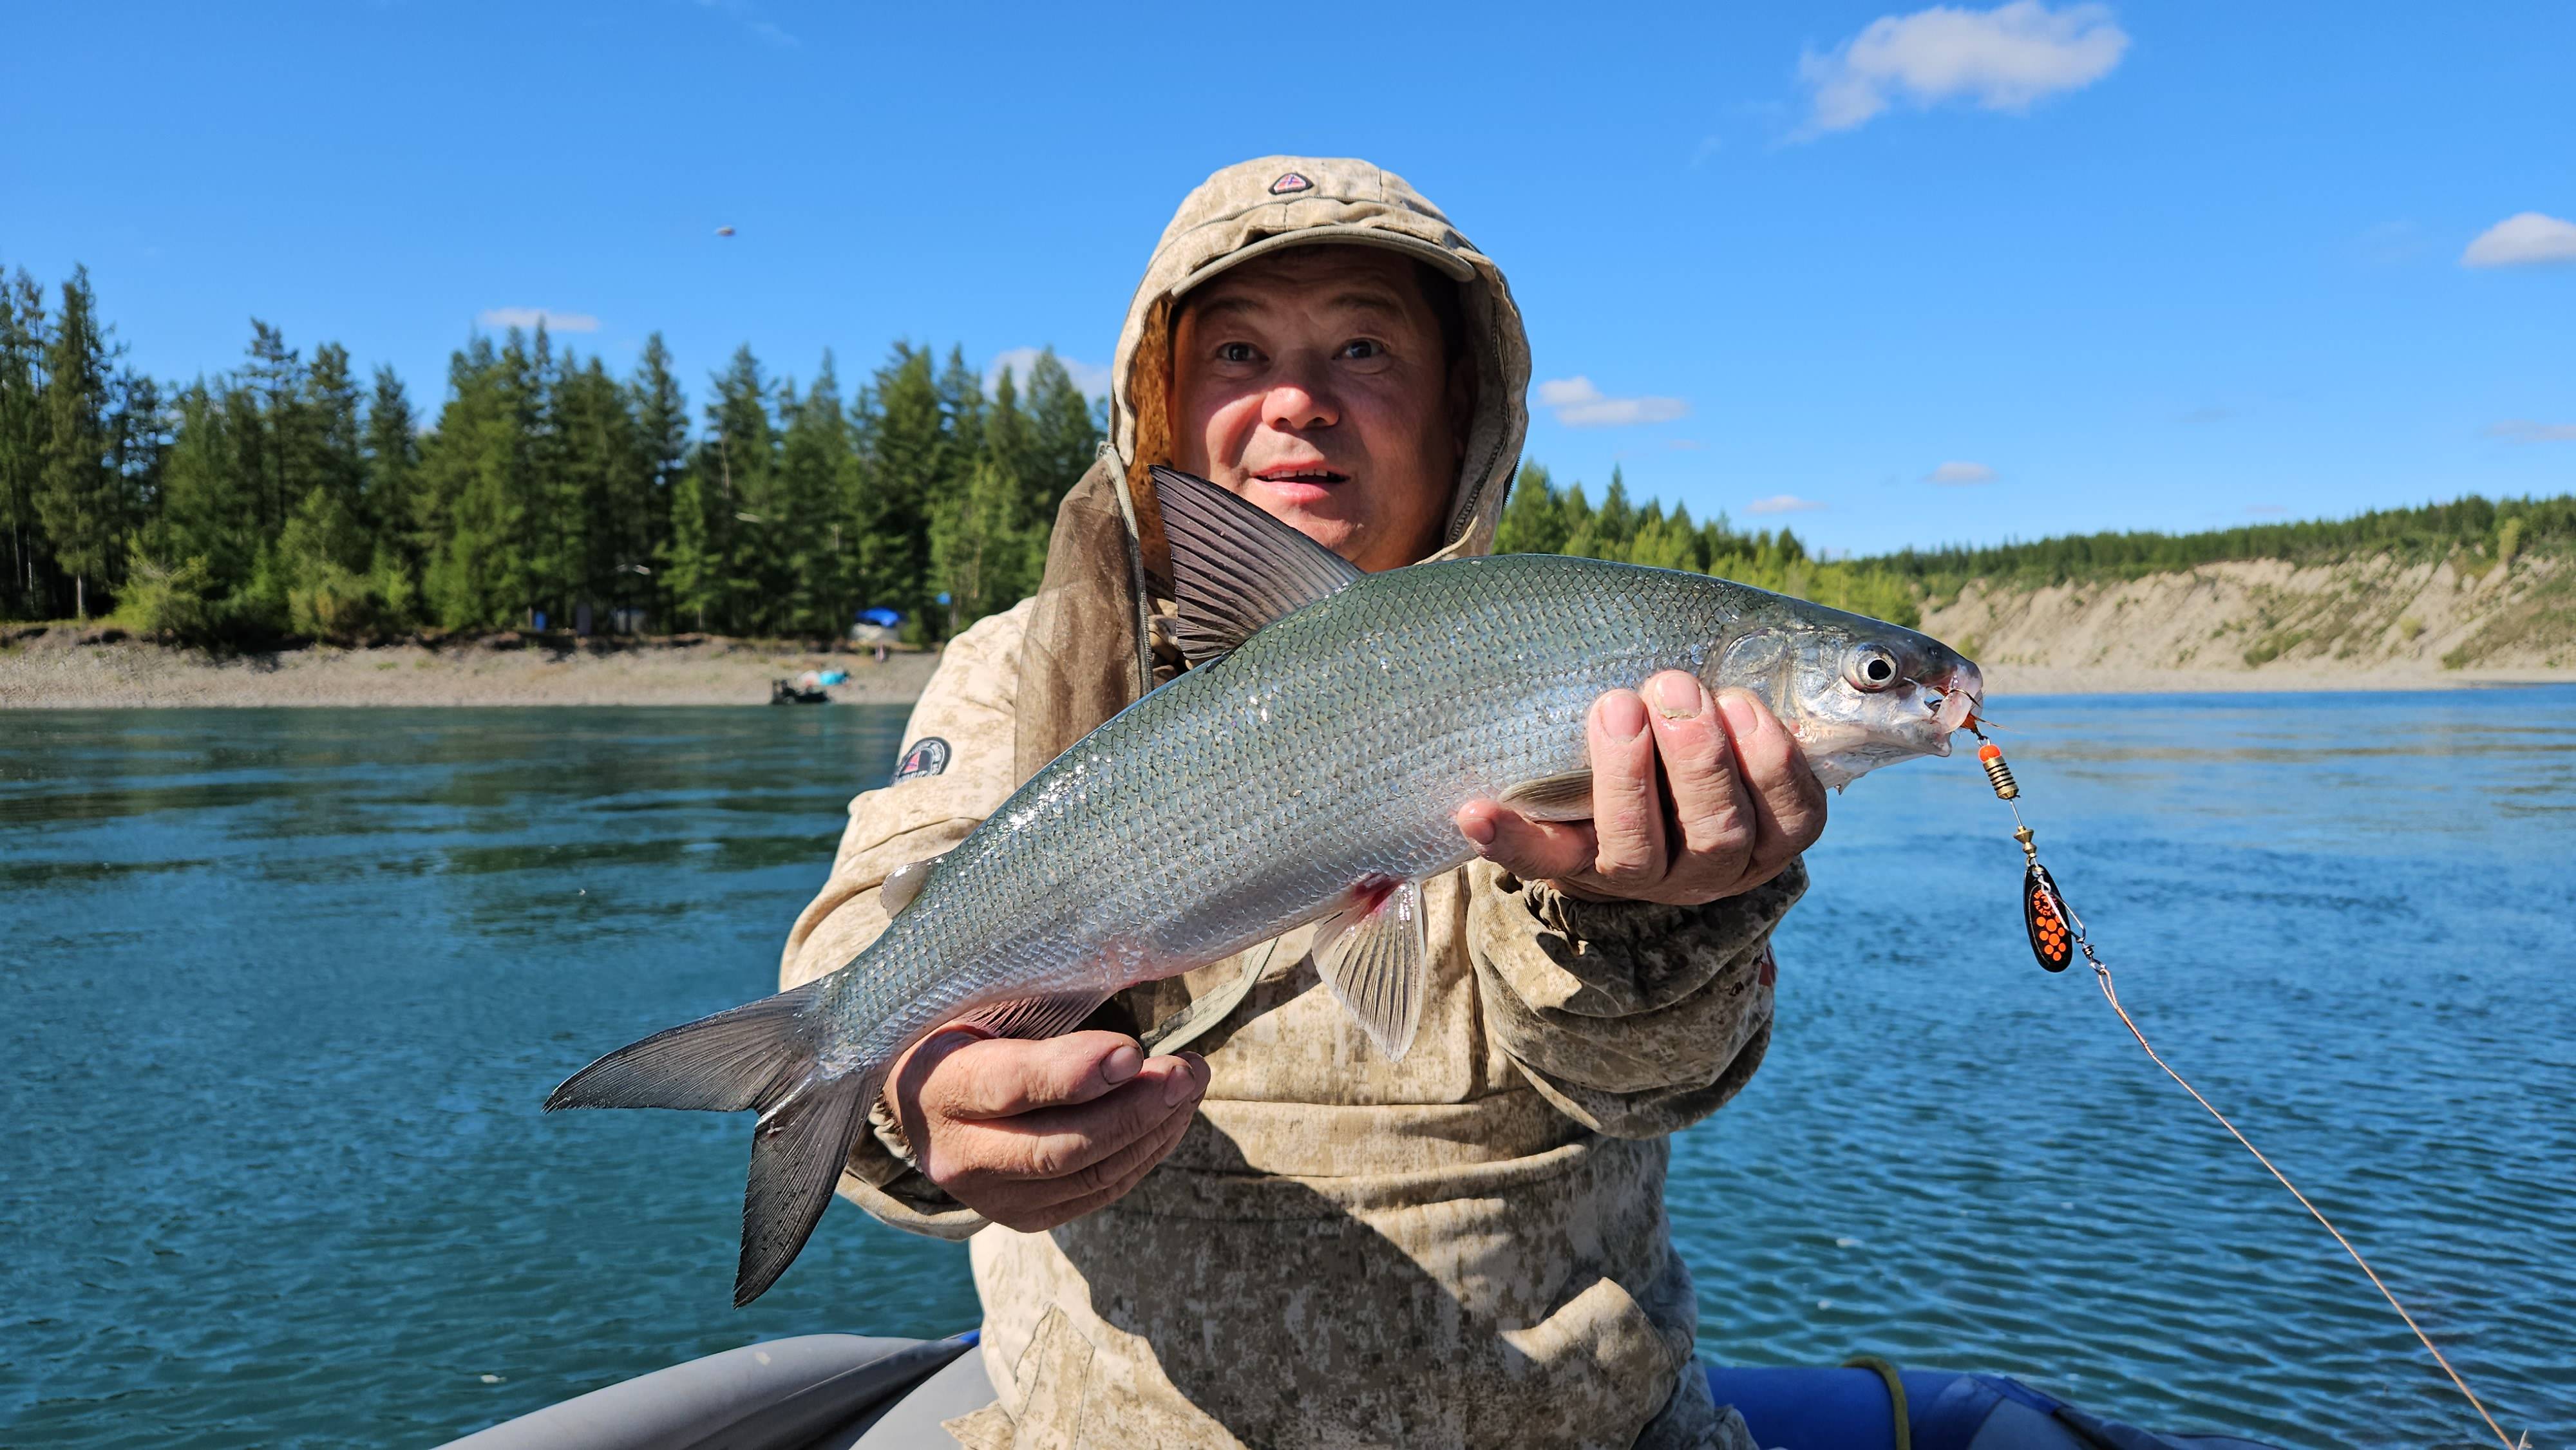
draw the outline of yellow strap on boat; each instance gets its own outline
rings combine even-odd
[[[1844,1360],[1844,1367],[1868,1369],[1876,1373],[1883,1381],[1890,1395],[1893,1420],[1894,1450],[1911,1450],[1909,1410],[1906,1393],[1897,1367],[1887,1359],[1873,1355],[1855,1355]]]

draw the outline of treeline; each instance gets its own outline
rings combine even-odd
[[[1495,550],[1505,553],[1559,553],[1707,573],[1909,626],[1919,621],[1918,588],[1909,580],[1871,561],[1825,560],[1813,557],[1790,529],[1745,532],[1734,529],[1724,514],[1695,523],[1685,506],[1677,504],[1667,513],[1659,500],[1633,506],[1616,466],[1599,506],[1591,504],[1580,481],[1560,489],[1543,466],[1524,464],[1499,522]]]
[[[125,367],[84,272],[75,271],[53,306],[23,269],[0,286],[0,618],[114,617],[144,632],[191,642],[385,638],[414,631],[532,628],[839,636],[860,609],[895,609],[912,639],[933,641],[1035,589],[1057,503],[1095,457],[1103,420],[1050,350],[1021,379],[1004,370],[989,391],[961,355],[900,343],[850,397],[827,354],[810,385],[769,376],[747,346],[736,353],[695,415],[658,334],[623,378],[537,332],[475,337],[452,357],[442,403],[426,420],[389,367],[361,379],[336,343],[303,354],[256,320],[245,361],[233,371],[167,385]],[[1522,468],[1499,525],[1501,552],[1559,552],[1710,573],[1897,622],[1916,623],[1922,601],[1980,577],[2022,585],[2140,575],[2229,560],[2333,561],[2360,553],[2507,561],[2524,552],[2576,553],[2576,498],[2483,500],[2186,534],[2107,533],[1836,560],[1815,558],[1789,529],[1749,532],[1660,503],[1633,504],[1616,469],[1599,504],[1533,463]]]
[[[2451,502],[2367,512],[2350,518],[2253,525],[2184,534],[2129,532],[2063,536],[1994,546],[1902,551],[1862,562],[1937,589],[1980,577],[2008,583],[2046,584],[2103,578],[2130,578],[2227,561],[2280,560],[2296,563],[2329,563],[2359,555],[2390,555],[2409,560],[2434,560],[2460,553],[2469,559],[2508,563],[2523,552],[2564,553],[2576,550],[2576,496],[2492,501],[2473,494]]]
[[[84,272],[64,283],[54,308],[23,270],[0,288],[0,524],[8,532],[0,614],[23,619],[115,614],[138,629],[190,641],[376,638],[426,628],[460,631],[537,627],[838,636],[861,608],[896,609],[915,638],[935,638],[1011,604],[1035,587],[1056,505],[1095,456],[1101,420],[1050,350],[1020,379],[1005,369],[989,392],[961,355],[901,344],[849,398],[827,353],[810,385],[769,376],[747,346],[715,377],[697,419],[658,334],[623,378],[537,332],[475,337],[452,357],[443,402],[427,425],[391,368],[360,379],[345,348],[325,343],[305,358],[275,329],[255,321],[246,360],[235,371],[166,386],[124,367]]]

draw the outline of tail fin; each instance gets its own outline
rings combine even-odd
[[[742,1243],[734,1300],[739,1308],[769,1288],[799,1253],[826,1209],[852,1143],[865,1123],[867,1104],[883,1083],[882,1069],[830,1074],[818,1060],[822,1024],[811,1011],[821,984],[817,982],[652,1035],[600,1058],[567,1080],[548,1097],[546,1108],[638,1107],[759,1112],[745,1194]]]

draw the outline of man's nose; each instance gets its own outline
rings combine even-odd
[[[1284,359],[1263,401],[1263,423],[1274,428],[1297,430],[1333,426],[1338,420],[1339,408],[1329,380],[1329,370],[1321,358],[1300,358]]]

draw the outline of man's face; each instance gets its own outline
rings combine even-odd
[[[1326,244],[1287,248],[1224,272],[1187,296],[1175,330],[1172,423],[1178,466],[1230,489],[1367,572],[1413,563],[1436,550],[1463,453],[1466,389],[1452,386],[1438,321],[1424,295],[1417,265],[1398,253],[1370,247]]]

